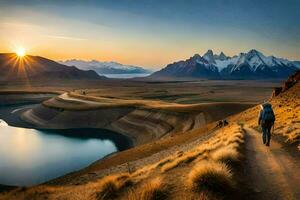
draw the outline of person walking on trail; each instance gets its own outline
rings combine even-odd
[[[266,144],[264,145],[268,146],[270,145],[271,135],[271,130],[274,125],[275,119],[275,115],[273,111],[272,106],[270,103],[263,103],[261,106],[261,111],[260,109],[258,124],[261,126],[262,130],[262,134],[263,144]]]

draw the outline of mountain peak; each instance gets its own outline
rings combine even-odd
[[[219,55],[218,57],[220,61],[221,59],[222,61],[228,59],[228,58],[223,52],[223,50]]]
[[[195,54],[191,57],[194,58],[200,58],[202,57],[198,54]]]
[[[204,55],[205,56],[206,55],[210,55],[208,56],[213,55],[213,51],[210,49],[208,50],[207,51]]]
[[[223,56],[226,57],[226,56],[222,50],[219,56]]]
[[[213,52],[210,48],[203,56],[204,60],[205,59],[210,63],[215,64],[216,63],[214,57]]]
[[[264,55],[262,53],[255,49],[251,49],[248,53],[249,54],[260,55]]]

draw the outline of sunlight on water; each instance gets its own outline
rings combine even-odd
[[[40,183],[53,178],[84,167],[108,154],[117,151],[115,144],[109,140],[103,140],[96,138],[89,139],[87,138],[71,138],[55,134],[47,134],[39,130],[19,128],[4,126],[0,126],[0,184],[15,185],[28,185]]]

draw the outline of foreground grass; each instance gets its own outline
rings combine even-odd
[[[129,174],[120,174],[122,175],[109,176],[105,177],[100,183],[99,186],[99,190],[96,194],[96,199],[101,200],[116,198],[119,191],[128,186],[132,185],[133,183],[131,179]]]
[[[149,181],[148,181],[138,188],[136,189],[129,190],[127,194],[124,198],[124,199],[129,200],[160,200],[167,199],[167,198],[169,194],[169,189],[167,185],[164,181],[162,177],[157,177],[153,179]]]
[[[203,161],[197,164],[192,170],[189,174],[187,182],[188,185],[191,189],[192,190],[196,192],[201,192],[207,190],[211,192],[222,193],[224,193],[232,190],[234,184],[233,183],[232,173],[227,165],[221,162]]]

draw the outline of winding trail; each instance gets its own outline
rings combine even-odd
[[[68,101],[68,100],[73,101],[84,103],[88,104],[97,105],[101,104],[101,103],[94,101],[93,101],[82,99],[71,97],[68,93],[64,93],[58,96],[60,97],[60,98],[65,100]]]
[[[253,192],[246,199],[271,200],[300,200],[300,157],[293,157],[283,149],[281,144],[273,140],[271,142],[270,148],[262,144],[261,134],[251,128],[245,127],[246,133],[246,167],[245,172],[249,178],[249,187]]]

